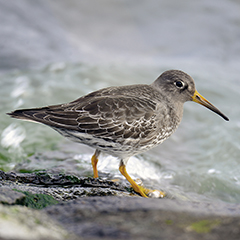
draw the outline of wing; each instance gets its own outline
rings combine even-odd
[[[155,103],[148,100],[135,97],[117,96],[110,96],[112,97],[107,97],[95,99],[91,101],[86,105],[82,106],[81,103],[79,105],[75,106],[74,111],[79,111],[82,113],[77,117],[78,126],[80,130],[92,135],[96,137],[111,137],[111,139],[116,138],[122,137],[127,138],[135,138],[144,137],[143,135],[151,132],[151,130],[154,126],[156,116],[155,111]]]
[[[140,137],[143,138],[150,135],[153,130],[157,128],[156,123],[156,103],[148,99],[140,97],[122,96],[111,95],[109,96],[94,96],[89,97],[87,95],[70,103],[66,104],[52,106],[36,109],[17,110],[9,114],[13,117],[42,123],[54,128],[71,130],[89,134],[95,137],[116,139],[120,137],[136,139]]]

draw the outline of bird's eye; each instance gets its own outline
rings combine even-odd
[[[176,87],[181,88],[185,87],[184,86],[184,83],[181,81],[177,81],[175,82],[174,82],[176,86]]]

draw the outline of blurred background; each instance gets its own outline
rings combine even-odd
[[[180,69],[194,77],[198,91],[229,117],[230,121],[226,122],[215,114],[194,103],[186,103],[182,122],[176,133],[168,140],[156,148],[143,154],[131,158],[127,166],[128,173],[135,178],[141,178],[146,186],[163,190],[173,197],[198,201],[222,201],[230,203],[240,203],[240,111],[239,107],[240,43],[240,2],[236,0],[218,0],[206,1],[186,0],[182,1],[154,0],[143,1],[139,0],[105,0],[99,1],[65,0],[28,0],[8,1],[0,0],[0,169],[6,171],[29,172],[43,170],[49,170],[57,172],[73,173],[80,176],[92,176],[90,157],[94,150],[86,146],[69,142],[48,127],[37,124],[11,119],[5,113],[18,108],[29,108],[68,102],[94,90],[107,86],[143,83],[150,84],[164,71],[170,69]],[[106,178],[121,177],[118,171],[118,160],[106,155],[102,155],[99,162],[100,176]]]

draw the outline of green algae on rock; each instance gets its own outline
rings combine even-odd
[[[46,194],[33,194],[29,192],[25,191],[16,190],[14,191],[20,192],[26,195],[26,197],[21,200],[18,204],[21,205],[35,209],[42,209],[50,205],[53,205],[58,203],[58,201],[53,198],[53,197]]]

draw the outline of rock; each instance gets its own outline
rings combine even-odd
[[[0,203],[5,204],[6,204],[10,205],[17,204],[25,199],[25,194],[15,191],[8,187],[0,187]]]
[[[0,179],[2,179],[1,185],[10,189],[8,190],[15,189],[24,192],[26,191],[35,194],[46,194],[53,197],[54,199],[63,201],[67,200],[76,199],[80,197],[89,196],[108,196],[110,195],[121,196],[136,195],[127,191],[127,186],[123,184],[106,180],[97,179],[84,177],[83,178],[72,175],[54,174],[46,172],[30,173],[16,173],[12,172],[6,173],[0,170]]]
[[[228,238],[232,240],[239,239],[240,233],[240,205],[221,202],[216,203],[183,201],[179,199],[146,199],[130,193],[126,185],[119,183],[114,183],[110,181],[90,178],[81,178],[73,175],[55,174],[47,172],[29,173],[7,173],[0,171],[0,188],[5,198],[10,199],[11,194],[17,194],[16,200],[9,201],[8,204],[19,204],[33,208],[34,207],[43,210],[37,210],[15,205],[15,206],[0,205],[0,239],[30,239],[31,235],[35,239],[122,239],[176,239],[180,240],[191,239],[201,240],[204,239],[220,240]],[[10,232],[10,226],[13,226],[17,233]],[[25,202],[30,198],[33,203]],[[18,213],[16,217],[12,214],[14,212]],[[12,190],[15,189],[22,192],[16,192]],[[57,199],[52,202],[52,198]]]
[[[176,200],[164,199],[154,199],[115,197],[86,197],[84,198],[67,202],[49,207],[43,210],[43,211],[51,216],[65,227],[68,231],[86,239],[171,239],[183,240],[188,239],[202,240],[207,239],[217,240],[228,239],[235,240],[239,239],[240,233],[240,217],[226,216],[219,214],[219,208],[216,204],[214,207],[207,204],[200,203],[196,212],[193,207],[199,204],[189,202],[181,202]],[[214,215],[212,212],[213,208],[215,211]],[[178,206],[181,205],[182,211]],[[238,215],[239,213],[239,205],[238,207]]]

